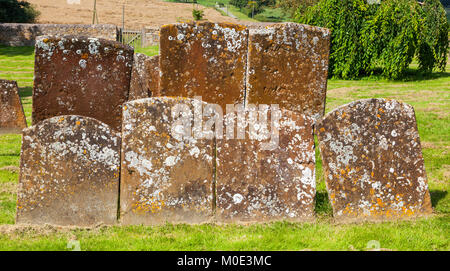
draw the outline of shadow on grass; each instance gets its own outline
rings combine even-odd
[[[32,96],[32,87],[19,87],[19,96],[22,97],[28,97]]]
[[[430,193],[431,201],[433,209],[434,208],[436,207],[439,201],[445,198],[448,192],[447,191],[435,190],[431,190]]]
[[[33,54],[34,52],[34,46],[25,46],[15,47],[0,45],[0,56],[6,56],[10,57],[19,56],[29,56]]]
[[[323,214],[321,215],[328,214],[332,214],[332,208],[328,198],[328,193],[326,192],[317,191],[316,195],[316,199],[315,210],[316,214]]]

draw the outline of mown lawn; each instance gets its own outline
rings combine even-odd
[[[328,81],[327,112],[343,104],[359,99],[377,97],[398,99],[413,105],[415,109],[432,199],[432,203],[436,213],[433,217],[411,221],[338,225],[333,222],[331,207],[328,200],[323,177],[320,157],[317,149],[317,193],[316,210],[318,217],[316,223],[291,223],[281,222],[258,225],[170,225],[156,227],[134,226],[103,226],[87,229],[75,228],[35,227],[14,225],[16,195],[21,140],[20,135],[0,135],[0,250],[68,250],[67,245],[70,240],[78,240],[82,250],[366,250],[368,241],[377,240],[383,249],[392,250],[450,250],[450,198],[448,191],[450,184],[450,69],[443,73],[435,73],[430,76],[423,76],[417,73],[416,66],[412,65],[407,79],[402,81],[388,81],[375,76],[352,81],[338,80],[333,79]],[[31,113],[31,93],[34,57],[32,47],[0,47],[0,78],[17,80],[20,87],[22,100],[29,125]],[[150,55],[158,54],[158,46],[135,50]]]

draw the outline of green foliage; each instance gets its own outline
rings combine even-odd
[[[0,23],[31,23],[35,22],[37,18],[41,13],[35,9],[31,4],[25,1],[11,0],[0,0]]]
[[[239,10],[248,16],[248,17],[264,12],[265,7],[270,7],[275,6],[276,2],[275,0],[230,0],[230,4],[241,9]]]
[[[204,15],[204,11],[202,10],[198,10],[194,8],[192,11],[192,13],[195,21],[196,20],[202,20]]]
[[[298,9],[295,18],[298,22],[325,27],[332,29],[329,75],[349,79],[373,73],[380,67],[384,77],[395,79],[403,77],[412,60],[416,56],[419,62],[419,71],[424,72],[430,72],[435,69],[445,70],[446,60],[448,49],[448,23],[445,16],[445,12],[439,0],[426,0],[422,3],[412,0],[385,0],[378,4],[369,4],[364,0],[320,0],[317,5],[309,7],[306,12],[302,14]]]

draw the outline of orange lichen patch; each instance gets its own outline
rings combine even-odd
[[[83,53],[85,54],[82,54],[81,58],[83,59],[87,59],[89,55],[88,53]]]

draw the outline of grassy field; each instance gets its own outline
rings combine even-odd
[[[450,250],[450,196],[448,192],[450,184],[450,71],[423,76],[417,72],[416,65],[412,65],[407,78],[402,81],[389,81],[375,76],[352,81],[330,79],[328,83],[327,104],[327,112],[343,104],[362,98],[381,97],[402,100],[414,106],[416,114],[433,206],[436,214],[430,218],[411,221],[338,225],[333,222],[331,207],[329,203],[322,174],[321,160],[317,149],[317,190],[316,211],[318,215],[316,223],[291,223],[281,222],[250,226],[234,225],[168,225],[156,227],[132,226],[102,226],[87,229],[79,228],[32,227],[14,225],[18,172],[21,135],[0,135],[0,250],[68,250],[67,246],[68,240],[79,240],[82,250],[366,250],[367,243],[372,240],[380,242],[381,247],[387,250]],[[31,93],[34,57],[32,47],[0,47],[0,78],[18,80],[22,98],[29,125],[31,112]],[[158,46],[136,50],[153,56],[158,53]]]

